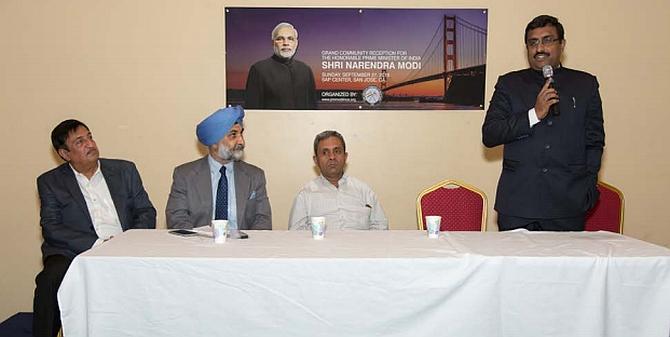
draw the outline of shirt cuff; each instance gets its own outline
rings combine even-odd
[[[536,124],[540,122],[540,121],[537,116],[536,112],[534,108],[533,108],[528,111],[529,123],[529,124],[531,128]]]

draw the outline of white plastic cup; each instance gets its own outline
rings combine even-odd
[[[439,237],[441,221],[441,216],[427,216],[425,217],[428,236],[428,237],[432,239],[436,239]]]
[[[217,244],[222,244],[226,242],[227,230],[228,220],[212,220],[211,225],[214,238],[214,242]]]
[[[326,221],[325,217],[311,217],[310,220],[311,227],[313,239],[318,240],[323,240],[325,236],[326,226]]]

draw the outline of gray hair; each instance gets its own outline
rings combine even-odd
[[[344,153],[345,151],[346,153],[346,144],[343,137],[339,132],[332,130],[328,130],[320,133],[315,136],[313,147],[314,145],[314,155],[317,155],[318,147],[319,142],[323,140],[331,137],[335,137],[339,139],[342,143]]]
[[[287,22],[280,22],[280,23],[276,25],[274,29],[272,31],[272,35],[271,37],[273,41],[277,36],[278,32],[281,28],[289,28],[293,30],[295,34],[295,37],[297,40],[298,36],[298,32],[293,25]]]

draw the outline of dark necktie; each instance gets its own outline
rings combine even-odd
[[[227,170],[223,165],[220,170],[221,176],[218,183],[216,198],[215,219],[220,220],[228,220],[228,184],[225,171]]]

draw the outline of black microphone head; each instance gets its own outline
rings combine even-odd
[[[551,65],[544,65],[542,69],[543,75],[544,78],[548,78],[553,77],[553,69]]]

